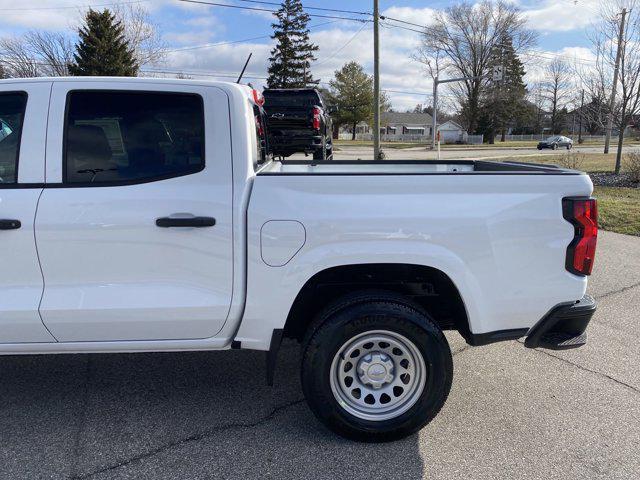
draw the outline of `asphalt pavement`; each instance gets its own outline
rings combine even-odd
[[[467,147],[463,146],[457,147],[449,146],[441,149],[440,158],[444,160],[462,159],[471,160],[498,160],[517,157],[537,157],[541,155],[554,156],[568,152],[562,149],[555,151],[548,149],[539,151],[534,147],[490,147],[486,146],[478,147]],[[423,146],[404,148],[383,148],[387,160],[437,160],[437,151],[433,151]],[[334,158],[338,160],[373,160],[373,148],[368,146],[343,144],[336,147]],[[575,146],[573,152],[580,153],[602,153],[604,146]],[[288,158],[298,160],[308,160],[312,158],[303,154],[296,154]],[[635,146],[624,146],[624,151],[640,148]]]
[[[454,353],[455,376],[450,398],[438,417],[418,434],[399,442],[377,445],[353,443],[335,436],[318,423],[304,403],[299,380],[297,344],[286,343],[281,353],[274,388],[264,383],[264,353],[244,351],[122,355],[77,355],[0,358],[0,479],[267,479],[502,479],[640,479],[640,351],[637,325],[640,314],[640,238],[602,232],[597,263],[589,290],[601,303],[588,332],[590,341],[583,349],[561,352],[526,349],[519,341],[475,348],[467,347],[457,333],[447,334]]]

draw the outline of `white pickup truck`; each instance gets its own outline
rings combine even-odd
[[[443,330],[456,330],[473,346],[526,337],[526,347],[569,348],[582,345],[596,303],[585,294],[596,246],[597,212],[588,175],[551,166],[466,161],[446,162],[273,162],[266,155],[260,111],[247,87],[225,83],[156,79],[74,78],[0,81],[0,266],[0,354],[37,354],[255,349],[267,352],[267,374],[270,382],[282,337],[298,338],[302,345],[301,383],[313,413],[336,433],[359,440],[380,441],[401,438],[421,428],[437,414],[447,398],[452,380],[452,357]]]

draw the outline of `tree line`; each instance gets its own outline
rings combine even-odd
[[[560,133],[567,130],[568,122],[577,123],[578,130],[593,134],[604,131],[608,116],[612,112],[621,147],[626,127],[640,117],[640,22],[640,0],[604,0],[600,2],[600,17],[588,31],[588,38],[596,59],[593,63],[570,62],[557,55],[550,56],[534,51],[538,37],[515,2],[504,0],[463,0],[435,13],[421,31],[420,44],[412,57],[422,64],[428,78],[462,77],[461,81],[451,86],[449,94],[453,101],[441,106],[471,134],[483,134],[487,141],[503,140],[507,133]],[[0,39],[0,77],[24,77],[70,75],[138,75],[142,66],[159,62],[166,55],[158,32],[140,5],[129,5],[99,12],[90,9],[75,33],[78,42],[71,42],[69,34],[40,31],[30,31],[20,37]],[[309,18],[300,0],[282,0],[272,23],[274,46],[270,53],[267,83],[268,88],[318,88],[338,110],[335,124],[348,126],[354,133],[357,123],[371,120],[373,109],[373,79],[357,61],[347,62],[328,83],[322,83],[312,74],[318,48],[310,39]],[[629,12],[621,50],[618,96],[612,111],[610,105],[620,12],[624,6]],[[527,86],[525,64],[533,62],[546,65],[543,77]],[[489,74],[496,65],[503,67],[504,74],[502,80],[494,81]],[[381,101],[384,110],[392,109],[388,97],[384,94]],[[431,107],[421,107],[417,111],[431,113]]]
[[[89,9],[83,17],[80,26],[68,32],[52,32],[44,30],[33,30],[17,37],[8,37],[0,39],[0,78],[25,78],[29,77],[81,75],[102,76],[137,76],[142,65],[155,64],[164,59],[165,51],[157,27],[150,21],[148,12],[139,4],[128,4],[101,11]],[[77,36],[77,43],[72,40],[73,36]]]

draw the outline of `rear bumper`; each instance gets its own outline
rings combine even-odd
[[[597,307],[596,301],[590,295],[585,295],[582,299],[571,304],[563,304],[554,308],[529,331],[524,345],[529,348],[544,348],[554,350],[560,350],[576,348],[585,345],[587,337],[586,329]]]
[[[274,135],[269,139],[274,153],[278,153],[289,154],[301,152],[302,153],[312,153],[317,150],[321,150],[323,146],[323,137],[320,135],[300,135],[296,136],[290,135]]]

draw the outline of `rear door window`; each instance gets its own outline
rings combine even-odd
[[[27,94],[23,92],[18,92],[14,93],[0,93],[0,184],[12,184],[17,182],[19,155],[21,137],[27,100]]]
[[[64,177],[67,184],[124,184],[139,183],[185,175],[201,171],[205,165],[204,107],[202,97],[196,94],[117,91],[77,91],[69,93],[65,134]]]
[[[319,106],[321,102],[319,96],[313,92],[298,92],[292,91],[274,92],[264,91],[265,103],[265,109],[274,108],[284,108],[288,107],[293,108],[309,108],[315,106]]]

